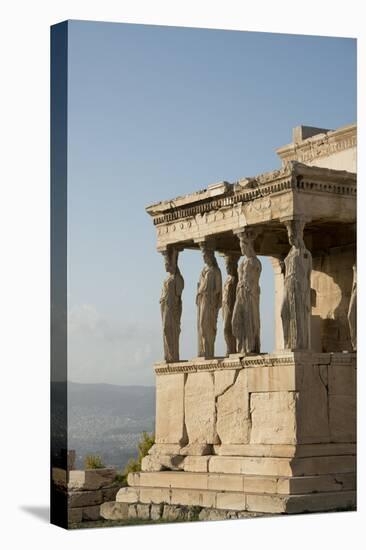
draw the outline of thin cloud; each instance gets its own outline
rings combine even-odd
[[[150,327],[145,327],[141,324],[127,324],[102,317],[94,305],[90,304],[82,304],[73,307],[69,312],[68,335],[68,367],[69,379],[81,382],[102,382],[106,381],[121,384],[132,384],[137,383],[144,384],[153,382],[153,364],[161,355],[160,334]]]

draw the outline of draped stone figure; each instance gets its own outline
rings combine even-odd
[[[165,261],[165,268],[169,275],[164,281],[160,301],[163,332],[164,357],[167,362],[179,361],[179,339],[181,328],[182,301],[181,297],[184,286],[184,280],[181,274],[177,263],[178,259],[178,250],[174,248],[169,248],[163,253]]]
[[[310,252],[306,248],[303,239],[303,234],[304,222],[299,220],[293,220],[286,223],[289,241],[291,248],[287,256],[284,261],[284,286],[283,299],[281,309],[281,316],[283,328],[284,340],[284,345],[285,349],[298,350],[305,350],[310,349],[310,330],[311,308],[311,283],[312,257]]]
[[[259,280],[262,268],[254,250],[253,243],[255,236],[252,230],[248,229],[239,234],[241,251],[245,258],[241,261],[238,271],[238,281],[235,304],[233,313],[232,326],[233,333],[236,339],[237,348],[237,352],[246,354],[248,353],[260,353],[260,316],[259,309],[260,291]]]
[[[353,350],[356,351],[357,349],[357,267],[355,264],[353,267],[353,281],[350,302],[348,312],[348,321],[350,330],[351,342]]]
[[[203,253],[203,259],[206,264],[201,273],[197,289],[196,303],[197,307],[198,354],[199,357],[211,358],[214,357],[214,346],[217,329],[217,319],[219,310],[222,304],[222,281],[221,272],[218,266],[213,250],[209,249],[206,244],[201,244],[201,249]]]
[[[232,330],[232,319],[236,296],[236,291],[238,280],[238,255],[230,254],[225,254],[225,261],[227,273],[227,277],[223,289],[222,311],[223,317],[224,334],[227,350],[227,355],[234,353],[236,353],[236,340]]]

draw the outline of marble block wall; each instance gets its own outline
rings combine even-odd
[[[205,455],[220,454],[220,450],[228,446],[243,446],[243,455],[253,445],[289,445],[335,443],[354,443],[356,439],[356,362],[354,353],[289,353],[261,355],[253,357],[207,361],[185,362],[157,367],[156,445],[151,454],[178,454],[185,448],[192,451],[180,454]]]
[[[52,479],[58,491],[67,494],[68,512],[68,522],[69,526],[84,521],[98,521],[101,517],[100,511],[102,503],[112,501],[122,486],[121,482],[115,480],[117,471],[113,468],[107,468],[80,470],[73,470],[67,471],[60,468],[52,468]]]

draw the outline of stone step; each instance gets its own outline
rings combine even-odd
[[[207,459],[207,471],[215,473],[226,473],[260,475],[281,476],[289,477],[298,476],[349,473],[356,472],[356,457],[351,455],[345,455],[343,456],[327,456],[296,458],[242,457],[212,456],[210,457],[187,457],[184,464],[184,471],[194,471],[199,466],[197,463],[198,459]],[[191,461],[187,459],[195,459]]]
[[[262,457],[293,458],[323,456],[352,455],[356,455],[356,443],[350,443],[293,444],[232,444],[210,445],[189,445],[190,452],[187,452],[187,446],[183,448],[178,444],[164,444],[161,443],[153,445],[149,451],[149,455],[160,455],[164,456],[175,455],[202,455],[213,454],[223,456]],[[193,452],[195,446],[198,450]]]
[[[145,487],[174,488],[241,492],[279,494],[296,494],[348,490],[356,490],[356,473],[332,474],[313,476],[301,476],[289,478],[285,477],[232,474],[199,473],[163,471],[161,472],[142,472],[128,474],[128,484],[132,487]]]
[[[246,457],[250,456],[257,457],[263,457],[292,458],[324,456],[349,455],[356,455],[356,444],[352,443],[327,443],[325,444],[298,444],[294,445],[276,444],[259,445],[251,444],[244,445],[236,444],[231,444],[213,445],[214,453],[221,456],[237,456]],[[162,449],[165,446],[161,445]]]
[[[189,506],[197,506],[222,510],[229,510],[270,513],[299,513],[309,511],[325,511],[354,508],[356,504],[356,491],[325,492],[313,494],[286,495],[251,493],[224,491],[189,489],[146,487],[128,487],[120,490],[117,495],[116,502],[151,504],[167,504]]]

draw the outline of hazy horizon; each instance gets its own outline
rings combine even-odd
[[[111,385],[115,386],[132,387],[137,387],[142,388],[146,387],[147,388],[154,387],[154,384],[148,385],[149,384],[144,385],[138,384],[120,384],[105,382],[78,382],[71,380],[67,380],[68,385],[69,384],[90,385]],[[58,381],[54,381],[51,383],[64,383],[66,382]]]

